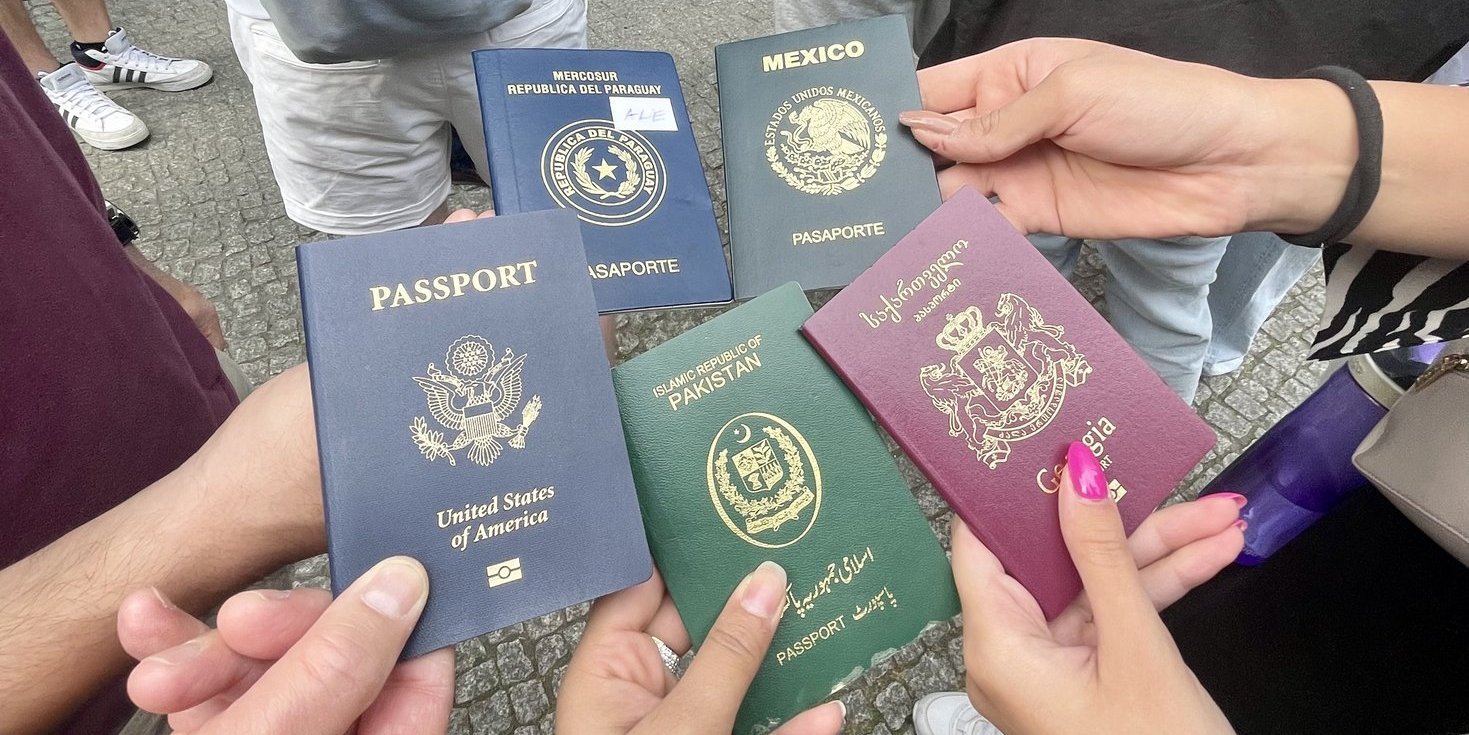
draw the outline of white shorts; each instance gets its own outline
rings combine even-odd
[[[381,60],[324,65],[301,62],[282,42],[273,23],[229,10],[230,33],[242,67],[252,83],[267,152],[289,216],[302,225],[331,234],[354,235],[400,229],[420,224],[445,202],[451,185],[448,164],[452,124],[485,180],[489,179],[481,115],[470,52],[483,47],[587,47],[586,0],[536,0],[524,13],[485,33],[454,39],[428,50]]]

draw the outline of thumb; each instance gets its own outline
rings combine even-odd
[[[1097,459],[1085,444],[1074,441],[1069,447],[1063,481],[1063,490],[1058,498],[1061,531],[1068,549],[1081,578],[1092,609],[1098,632],[1099,645],[1105,645],[1109,631],[1119,637],[1150,620],[1155,624],[1160,624],[1154,607],[1142,584],[1135,560],[1129,547],[1119,512],[1109,492],[1108,481]]]
[[[959,117],[928,111],[908,111],[900,114],[899,121],[910,128],[918,141],[940,156],[960,163],[990,163],[1000,161],[1037,142],[1060,134],[1068,127],[1066,101],[1062,93],[1063,85],[1043,82],[1002,107],[972,116]]]
[[[784,609],[787,579],[786,571],[775,562],[766,561],[749,574],[738,586],[706,637],[687,673],[649,720],[645,720],[649,732],[666,733],[693,732],[727,732],[732,729],[743,698],[765,657]]]

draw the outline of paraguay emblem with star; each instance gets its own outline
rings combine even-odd
[[[611,121],[592,119],[572,123],[559,130],[549,138],[542,156],[543,182],[552,199],[560,206],[575,211],[582,221],[601,226],[624,226],[639,222],[657,210],[667,190],[665,167],[654,146],[637,131],[616,129]]]
[[[413,417],[410,427],[414,443],[430,462],[444,457],[452,465],[456,464],[456,453],[465,450],[468,459],[477,465],[490,466],[508,449],[525,449],[527,433],[539,415],[542,405],[539,395],[532,395],[521,409],[523,389],[522,373],[527,357],[507,349],[497,361],[493,345],[484,337],[468,335],[454,341],[445,354],[445,371],[441,371],[432,363],[428,364],[426,376],[414,376],[414,380],[424,392],[429,415],[442,430],[431,429],[424,416]],[[509,420],[519,408],[519,426],[512,425]],[[453,432],[452,438],[446,438],[446,432]]]

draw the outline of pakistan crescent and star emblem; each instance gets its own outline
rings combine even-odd
[[[431,461],[445,457],[451,465],[456,464],[455,453],[467,448],[466,457],[475,464],[489,466],[499,458],[506,447],[517,450],[525,448],[527,433],[539,415],[542,405],[540,395],[531,396],[520,413],[520,426],[512,426],[508,421],[520,406],[523,392],[522,373],[527,357],[507,349],[497,361],[494,348],[488,340],[476,335],[467,335],[454,341],[445,353],[445,373],[429,362],[425,376],[414,376],[414,380],[424,392],[429,415],[443,430],[432,430],[423,416],[414,417],[410,426],[413,440],[424,457]],[[452,439],[446,440],[444,431],[457,432]]]
[[[728,529],[741,539],[755,546],[773,549],[788,546],[801,540],[814,524],[821,504],[822,492],[821,469],[804,436],[793,426],[778,416],[753,411],[736,417],[722,427],[711,444],[707,462],[707,478],[711,500],[717,513]]]
[[[582,221],[599,226],[623,226],[639,222],[657,210],[667,190],[666,170],[656,148],[637,131],[616,129],[611,121],[594,119],[574,122],[560,129],[549,138],[542,155],[542,176],[545,187],[557,205],[575,211]]]
[[[856,189],[874,175],[885,157],[888,134],[884,121],[875,106],[863,96],[844,88],[816,87],[798,93],[779,105],[767,126],[766,157],[774,172],[791,187],[807,194],[833,196]]]
[[[985,322],[979,307],[971,306],[957,314],[947,315],[946,325],[934,342],[953,354],[948,362],[921,367],[918,380],[937,410],[948,417],[950,436],[962,436],[979,461],[992,470],[1009,458],[1011,444],[1033,436],[1049,425],[1062,407],[1068,388],[1084,384],[1093,368],[1071,343],[1064,340],[1065,328],[1046,323],[1040,313],[1015,293],[1001,294],[995,310],[995,320]]]

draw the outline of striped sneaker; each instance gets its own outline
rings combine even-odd
[[[134,45],[122,27],[112,29],[101,50],[88,49],[83,53],[95,63],[82,65],[87,78],[98,88],[104,90],[117,90],[135,88],[146,88],[171,92],[189,90],[203,85],[212,78],[212,69],[202,61],[161,56]]]
[[[143,121],[96,89],[90,82],[76,63],[69,63],[54,72],[37,75],[41,86],[70,128],[89,145],[104,150],[118,150],[137,144],[148,137],[149,130]]]

